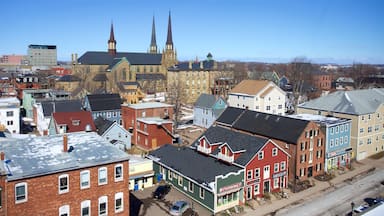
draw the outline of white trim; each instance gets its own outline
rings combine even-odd
[[[58,184],[59,194],[61,194],[69,192],[69,175],[67,174],[62,174],[64,175],[60,175],[58,178]],[[67,189],[61,189],[61,179],[64,179],[62,178],[66,178],[67,183],[66,188]]]
[[[114,166],[114,180],[115,182],[122,181],[123,181],[124,173],[123,164],[118,164]],[[121,172],[119,177],[117,177],[117,171],[116,173],[117,168],[121,167],[119,168],[121,168]]]
[[[60,216],[67,214],[65,215],[70,216],[70,206],[68,205],[64,205],[60,207],[59,210],[59,216]]]
[[[123,192],[119,192],[115,194],[114,203],[115,209],[115,213],[123,212],[124,210],[124,199]],[[117,209],[116,201],[119,199],[121,199],[121,204],[120,208]]]
[[[91,202],[90,200],[86,200],[81,202],[80,215],[83,216],[88,216],[92,215],[91,212]],[[89,212],[88,210],[88,215],[83,215],[83,208],[88,208]]]
[[[106,216],[108,213],[108,197],[106,196],[101,196],[103,197],[99,197],[98,202],[98,215],[101,216]],[[101,203],[105,203],[105,213],[101,214],[100,211],[100,204],[103,204]]]
[[[90,188],[90,171],[88,170],[84,170],[80,172],[80,189],[85,189]],[[83,186],[82,182],[83,183],[82,175],[85,174],[86,174],[87,179],[88,180],[83,182],[88,182],[86,183],[88,184]]]
[[[26,182],[22,182],[15,184],[15,202],[16,204],[26,202],[28,201],[28,186]],[[17,188],[22,186],[23,186],[24,186],[25,191],[24,189],[25,195],[24,193],[25,198],[23,199],[17,200]]]
[[[98,169],[98,185],[104,185],[108,183],[108,172],[107,167],[102,167]],[[101,182],[100,179],[100,171],[102,171],[105,170],[105,182]]]

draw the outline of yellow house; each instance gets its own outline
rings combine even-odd
[[[352,157],[357,160],[361,160],[380,152],[384,151],[384,88],[376,88],[372,89],[368,89],[348,91],[338,91],[328,95],[298,105],[297,109],[297,113],[302,114],[300,113],[318,114],[326,116],[332,116],[350,119],[352,120],[351,137]]]
[[[149,159],[144,158],[140,156],[130,155],[129,158],[129,190],[139,190],[153,186],[153,179],[154,175],[153,166],[153,161]]]

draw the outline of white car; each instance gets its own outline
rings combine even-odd
[[[176,201],[171,207],[169,213],[172,215],[177,216],[181,216],[185,211],[189,209],[189,204],[185,201]]]

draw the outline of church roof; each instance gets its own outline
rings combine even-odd
[[[122,52],[117,52],[116,55],[112,55],[105,51],[88,51],[82,55],[78,60],[79,65],[80,64],[89,65],[111,65],[113,62],[115,58],[120,58],[120,59],[124,57],[128,60],[131,65],[161,65],[162,55],[163,54],[151,53],[144,53]]]

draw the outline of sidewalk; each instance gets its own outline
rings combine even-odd
[[[247,215],[251,216],[258,215],[272,215],[280,209],[284,208],[291,205],[297,205],[305,201],[305,200],[312,199],[318,196],[327,191],[334,190],[344,185],[352,182],[356,179],[364,175],[365,173],[373,168],[380,169],[384,169],[384,158],[376,159],[367,159],[357,162],[352,162],[352,167],[353,169],[344,173],[337,173],[335,178],[329,181],[319,181],[313,178],[312,178],[315,184],[315,186],[307,189],[303,191],[297,193],[293,193],[287,190],[289,198],[288,199],[284,199],[268,201],[266,204],[259,206],[254,210],[247,206],[245,206],[243,215]]]

